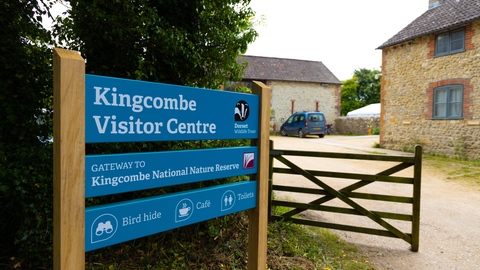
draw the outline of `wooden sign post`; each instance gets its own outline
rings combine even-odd
[[[54,195],[54,270],[69,269],[84,269],[85,262],[84,237],[85,198],[84,194],[85,172],[85,61],[77,52],[55,48],[54,53]]]
[[[249,209],[249,269],[266,269],[267,247],[270,89],[261,83],[255,82],[253,86],[254,95],[130,80],[92,75],[85,75],[85,62],[77,52],[55,48],[54,53],[54,269],[85,269],[85,252],[183,226]],[[85,143],[102,143],[148,141],[203,140],[225,139],[253,139],[253,146],[247,147],[105,155],[85,156]],[[121,202],[85,208],[85,198],[216,179],[234,176],[255,174],[252,180]]]

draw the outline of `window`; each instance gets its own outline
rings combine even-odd
[[[308,120],[311,122],[323,122],[325,120],[322,114],[311,114],[308,116]]]
[[[459,52],[465,51],[465,28],[462,28],[436,35],[435,50],[435,56],[439,56],[451,54]]]
[[[294,119],[294,122],[303,122],[305,120],[305,116],[303,115],[296,115]]]
[[[288,122],[289,124],[292,123],[294,116],[292,116],[287,120],[287,124]]]
[[[434,89],[434,102],[433,119],[463,119],[463,85],[449,85],[440,87]]]

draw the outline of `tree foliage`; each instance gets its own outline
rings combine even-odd
[[[86,73],[174,84],[211,88],[218,88],[223,82],[239,80],[244,67],[235,62],[236,57],[244,52],[257,35],[253,27],[254,12],[248,7],[249,0],[208,0],[204,1],[188,0],[183,1],[167,0],[117,0],[69,1],[72,9],[54,28],[53,32],[47,31],[41,24],[41,15],[46,14],[55,0],[38,0],[18,1],[0,1],[0,50],[0,184],[0,264],[26,268],[52,269],[53,214],[53,146],[46,140],[53,132],[52,120],[53,92],[52,48],[57,40],[68,49],[79,50],[86,61]],[[150,143],[87,144],[87,154],[136,152],[235,146],[248,144],[244,139],[227,141]],[[86,206],[166,193],[161,189],[86,199]],[[187,184],[169,190],[176,191],[188,189]],[[193,184],[196,188],[214,183],[199,183]]]
[[[253,26],[254,12],[247,6],[250,0],[210,0],[206,1],[188,0],[181,1],[173,0],[159,0],[155,1],[145,0],[127,1],[95,0],[93,5],[90,1],[70,0],[72,9],[56,30],[71,49],[79,50],[86,61],[86,73],[174,84],[218,89],[220,85],[228,81],[240,80],[244,66],[237,63],[236,57],[246,52],[247,47],[258,35]]]
[[[41,142],[52,133],[51,117],[52,97],[52,72],[51,49],[47,46],[52,44],[51,34],[41,26],[41,15],[47,13],[49,1],[0,1],[0,145],[0,261],[18,261],[22,267],[34,267],[34,261],[51,260],[52,226],[52,172],[53,168],[51,144]]]
[[[362,107],[362,101],[360,101],[358,96],[357,93],[358,85],[357,81],[357,77],[355,75],[350,79],[342,82],[343,84],[341,88],[341,115],[346,115],[348,112],[356,109]]]
[[[354,71],[354,75],[351,79],[344,81],[341,90],[341,115],[345,115],[349,112],[373,103],[380,103],[381,77],[381,72],[375,69],[371,70],[362,68]]]

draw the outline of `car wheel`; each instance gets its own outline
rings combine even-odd
[[[303,130],[301,129],[299,129],[298,134],[299,137],[301,138],[305,138],[305,134]]]
[[[283,127],[282,129],[281,127],[281,131],[280,131],[282,136],[287,136],[288,135]]]
[[[319,136],[318,134],[319,138],[324,138],[325,136],[325,134],[319,134]]]

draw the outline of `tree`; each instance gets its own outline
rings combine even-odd
[[[0,94],[0,206],[0,251],[0,264],[26,268],[50,269],[52,264],[53,176],[53,147],[46,139],[52,134],[52,110],[53,90],[52,49],[56,38],[70,49],[79,50],[87,61],[86,73],[192,86],[215,88],[227,81],[239,80],[244,66],[239,65],[235,60],[258,35],[253,28],[253,12],[248,6],[250,0],[209,0],[203,1],[187,0],[183,1],[167,0],[118,0],[70,1],[72,8],[51,33],[41,26],[41,15],[48,14],[53,0],[31,0],[26,1],[0,1]],[[135,144],[113,144],[103,148],[107,153],[152,150],[151,145],[139,143]],[[201,148],[213,144],[227,145],[231,142],[176,142],[161,147],[171,149]],[[154,190],[147,195],[156,195],[162,191]],[[85,203],[90,204],[94,199],[90,198]]]
[[[355,75],[350,79],[342,82],[343,84],[341,88],[341,115],[345,115],[349,112],[358,108],[362,107],[363,102],[359,99],[357,92],[358,87],[357,78]]]
[[[344,81],[341,90],[341,114],[345,115],[349,112],[367,105],[380,102],[381,74],[380,70],[371,70],[363,68],[359,70],[355,70],[352,79]]]
[[[67,42],[69,48],[79,50],[86,61],[86,73],[93,74],[200,87],[217,89],[228,81],[240,81],[244,65],[237,64],[236,57],[246,52],[247,47],[258,35],[253,26],[254,13],[248,6],[250,0],[210,0],[206,1],[188,0],[183,1],[171,0],[156,1],[144,0],[131,1],[127,0],[118,1],[98,0],[93,6],[89,1],[70,0],[72,8],[67,18],[63,20],[57,30],[63,41]]]
[[[52,53],[50,48],[53,43],[50,33],[41,24],[41,15],[47,14],[51,1],[29,0],[31,1],[0,1],[0,89],[0,232],[0,260],[5,260],[5,263],[21,263],[22,268],[43,267],[42,261],[51,261],[52,225],[52,177],[53,165],[51,144],[42,141],[52,133],[51,117],[52,99]],[[8,265],[1,261],[0,265]]]
[[[374,103],[380,103],[381,77],[381,72],[378,70],[371,70],[363,68],[359,70],[355,70],[354,74],[357,78],[358,88],[357,92],[360,99],[365,102],[365,106]]]

